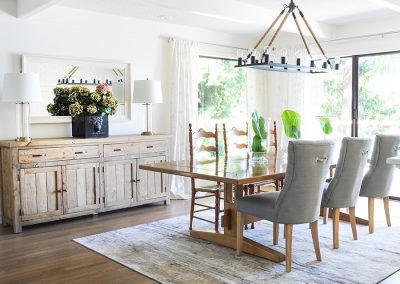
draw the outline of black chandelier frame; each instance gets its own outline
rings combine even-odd
[[[316,74],[321,73],[328,73],[339,69],[339,62],[332,63],[331,59],[326,56],[325,52],[300,8],[291,0],[289,4],[284,5],[283,9],[258,41],[254,47],[248,54],[246,58],[239,57],[235,67],[247,67],[260,70],[282,72]],[[301,58],[296,58],[296,64],[288,64],[285,56],[281,57],[280,63],[272,61],[267,50],[271,47],[290,14],[292,14],[295,23],[307,52],[311,59],[310,66],[301,65]],[[297,10],[299,14],[306,26],[318,47],[326,61],[322,63],[322,67],[316,67],[315,61],[311,54],[310,49],[306,41],[302,30],[295,12]],[[284,14],[286,14],[266,47],[260,59],[257,59],[254,54],[257,49]]]

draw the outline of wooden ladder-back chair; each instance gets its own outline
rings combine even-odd
[[[221,199],[220,195],[223,190],[223,186],[219,183],[214,185],[201,187],[196,187],[195,180],[194,178],[191,178],[191,193],[190,225],[190,229],[192,231],[193,219],[198,219],[210,223],[214,224],[215,228],[215,232],[218,232],[219,226],[220,200]],[[189,124],[189,139],[190,159],[192,164],[196,159],[195,155],[201,152],[215,153],[216,158],[217,162],[216,165],[218,165],[218,158],[219,154],[218,145],[218,128],[216,123],[215,128],[215,132],[206,131],[201,127],[198,132],[193,132],[192,128],[192,124]],[[193,215],[197,212],[205,211],[208,210],[215,210],[215,217],[214,221],[209,220]],[[210,197],[215,196],[215,207],[212,206],[195,202],[197,200]],[[204,145],[204,140],[210,140],[214,141],[213,145]],[[201,192],[207,194],[203,196],[196,197],[196,193]],[[195,211],[195,205],[204,208]],[[200,143],[196,142],[200,141]]]

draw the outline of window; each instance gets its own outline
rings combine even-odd
[[[303,139],[334,139],[341,142],[343,137],[350,136],[351,132],[352,96],[352,57],[340,58],[340,68],[339,72],[313,75],[306,74],[304,78],[307,82],[305,89],[305,96],[303,122],[304,132]],[[332,127],[332,133],[328,135],[324,134],[320,121],[322,117],[329,119]],[[339,156],[340,142],[338,147],[336,147],[335,156]]]
[[[400,91],[398,87],[398,81],[400,77],[400,53],[392,53],[390,54],[385,54],[362,56],[358,58],[358,70],[359,74],[358,87],[358,136],[363,137],[372,137],[377,134],[389,134],[398,133],[400,128]]]
[[[226,123],[229,125],[234,125],[238,127],[242,127],[247,119],[246,82],[246,71],[242,68],[234,68],[235,60],[205,57],[200,57],[200,80],[198,88],[198,125],[212,130],[216,122],[219,124]]]

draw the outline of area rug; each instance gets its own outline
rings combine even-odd
[[[374,234],[369,234],[367,226],[358,226],[358,241],[352,239],[350,224],[344,222],[340,223],[340,247],[337,251],[332,249],[332,226],[331,221],[325,225],[320,224],[319,228],[322,262],[316,261],[312,243],[310,228],[306,225],[295,225],[293,232],[293,264],[291,273],[286,273],[284,262],[279,264],[257,257],[245,254],[236,258],[234,250],[190,237],[188,233],[188,215],[121,229],[76,239],[74,241],[119,263],[142,274],[162,283],[376,283],[383,279],[400,268],[400,226],[394,226],[390,228],[378,223]],[[245,231],[245,236],[272,247],[272,224],[265,221],[256,222],[256,229]],[[273,248],[284,253],[283,227],[281,227],[279,244]],[[204,225],[195,221],[195,229],[212,229],[207,223]]]

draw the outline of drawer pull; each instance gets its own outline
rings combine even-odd
[[[87,153],[82,151],[78,151],[74,153],[77,155],[83,154]]]
[[[150,149],[154,147],[152,146],[147,146],[146,148]]]
[[[44,157],[47,155],[45,154],[32,154],[32,157],[36,158],[39,157]]]
[[[112,150],[115,152],[121,152],[123,150],[119,148],[117,149]]]
[[[140,179],[137,179],[136,182],[140,182]]]
[[[131,180],[131,183],[136,183],[136,180]]]

